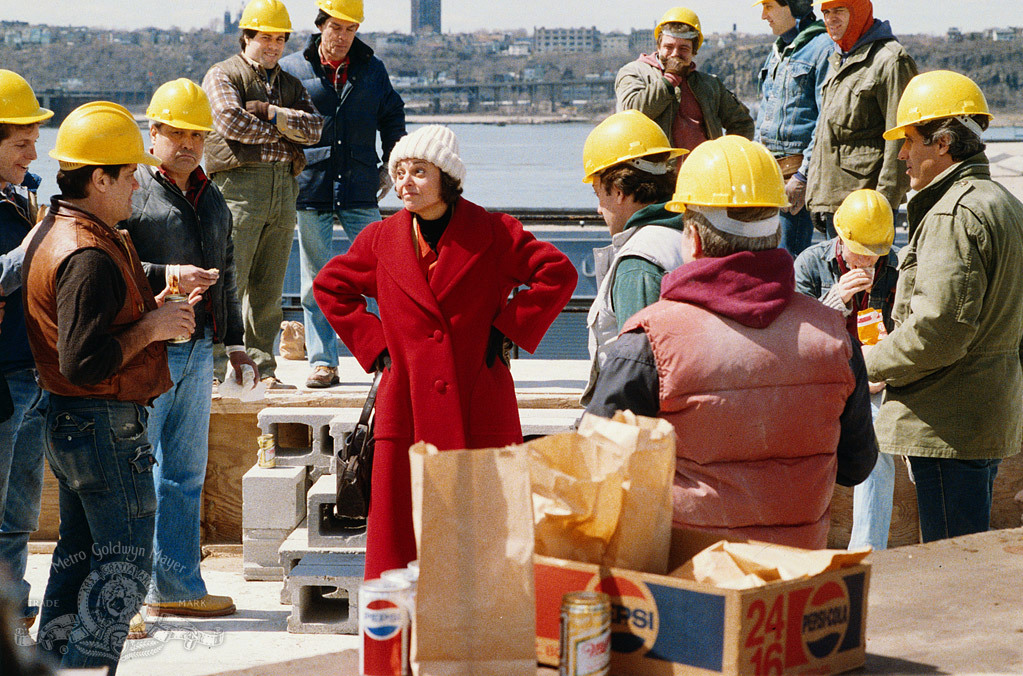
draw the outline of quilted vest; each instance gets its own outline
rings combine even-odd
[[[849,362],[852,346],[841,315],[797,292],[781,315],[766,329],[754,329],[692,304],[662,300],[638,313],[627,322],[625,331],[643,327],[652,348],[659,376],[660,416],[672,423],[677,433],[676,473],[673,490],[673,523],[679,527],[812,549],[826,547],[830,505],[837,469],[836,450],[840,434],[840,416],[856,384]]]

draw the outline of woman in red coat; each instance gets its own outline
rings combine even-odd
[[[513,380],[502,347],[506,338],[532,353],[575,289],[577,274],[571,262],[552,244],[536,240],[514,217],[488,211],[460,197],[465,170],[454,134],[448,128],[432,124],[400,139],[390,154],[389,171],[405,208],[384,221],[373,223],[357,236],[346,254],[334,258],[318,274],[313,285],[316,301],[343,342],[367,371],[385,368],[376,403],[374,465],[367,537],[366,579],[377,578],[382,571],[403,566],[417,557],[412,522],[408,447],[418,441],[427,441],[442,450],[495,447],[522,441]],[[380,317],[366,310],[366,296],[377,299]],[[521,285],[527,287],[509,301],[510,292]]]

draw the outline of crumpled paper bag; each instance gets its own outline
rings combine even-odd
[[[675,436],[673,427],[666,421],[619,411],[612,420],[585,414],[576,432],[563,433],[528,442],[537,554],[657,574],[667,572],[672,520],[672,481],[675,469]]]
[[[858,564],[872,551],[870,547],[852,550],[809,550],[760,542],[730,542],[722,540],[703,550],[682,566],[671,573],[672,576],[729,589],[747,589],[764,586],[770,583],[811,577],[829,571],[844,568]]]
[[[238,385],[233,364],[229,362],[226,370],[225,381],[218,386],[218,393],[221,398],[234,398],[245,402],[265,399],[266,384],[260,381],[256,381],[256,373],[251,365],[245,364],[242,368],[242,384]]]

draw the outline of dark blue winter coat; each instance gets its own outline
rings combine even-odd
[[[326,123],[318,144],[304,148],[307,166],[298,178],[300,190],[296,208],[326,211],[376,207],[380,159],[376,149],[376,133],[380,134],[384,163],[397,140],[405,134],[404,102],[392,86],[383,63],[373,55],[373,50],[356,37],[350,49],[347,83],[337,91],[323,71],[319,55],[320,33],[312,35],[305,50],[288,55],[279,62],[282,69],[300,79]]]

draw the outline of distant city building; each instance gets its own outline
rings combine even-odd
[[[398,49],[408,49],[412,48],[415,42],[413,36],[395,33],[381,34],[376,34],[371,37],[367,35],[363,36],[360,32],[360,38],[372,42],[371,46],[378,54],[383,55]]]
[[[601,36],[601,53],[607,55],[622,55],[630,53],[630,36],[620,32],[612,32]]]
[[[632,31],[629,36],[629,50],[630,54],[649,53],[654,51],[654,37],[652,29],[641,29]]]
[[[414,35],[421,35],[431,33],[441,34],[441,0],[411,0],[411,30]]]
[[[579,53],[600,52],[601,34],[594,26],[590,28],[536,28],[534,32],[534,52],[539,53],[562,52]]]
[[[239,24],[241,12],[240,11],[236,14],[234,20],[229,10],[225,10],[223,20],[223,29],[222,34],[227,35],[237,33],[239,29]]]
[[[1017,39],[1017,33],[1015,29],[1011,28],[1000,28],[991,30],[991,39],[994,41],[1013,41]]]
[[[506,52],[509,56],[529,56],[532,50],[532,43],[528,41],[517,41],[508,45]]]
[[[963,35],[958,27],[950,27],[947,32],[947,40],[954,42],[959,42],[963,40]]]

